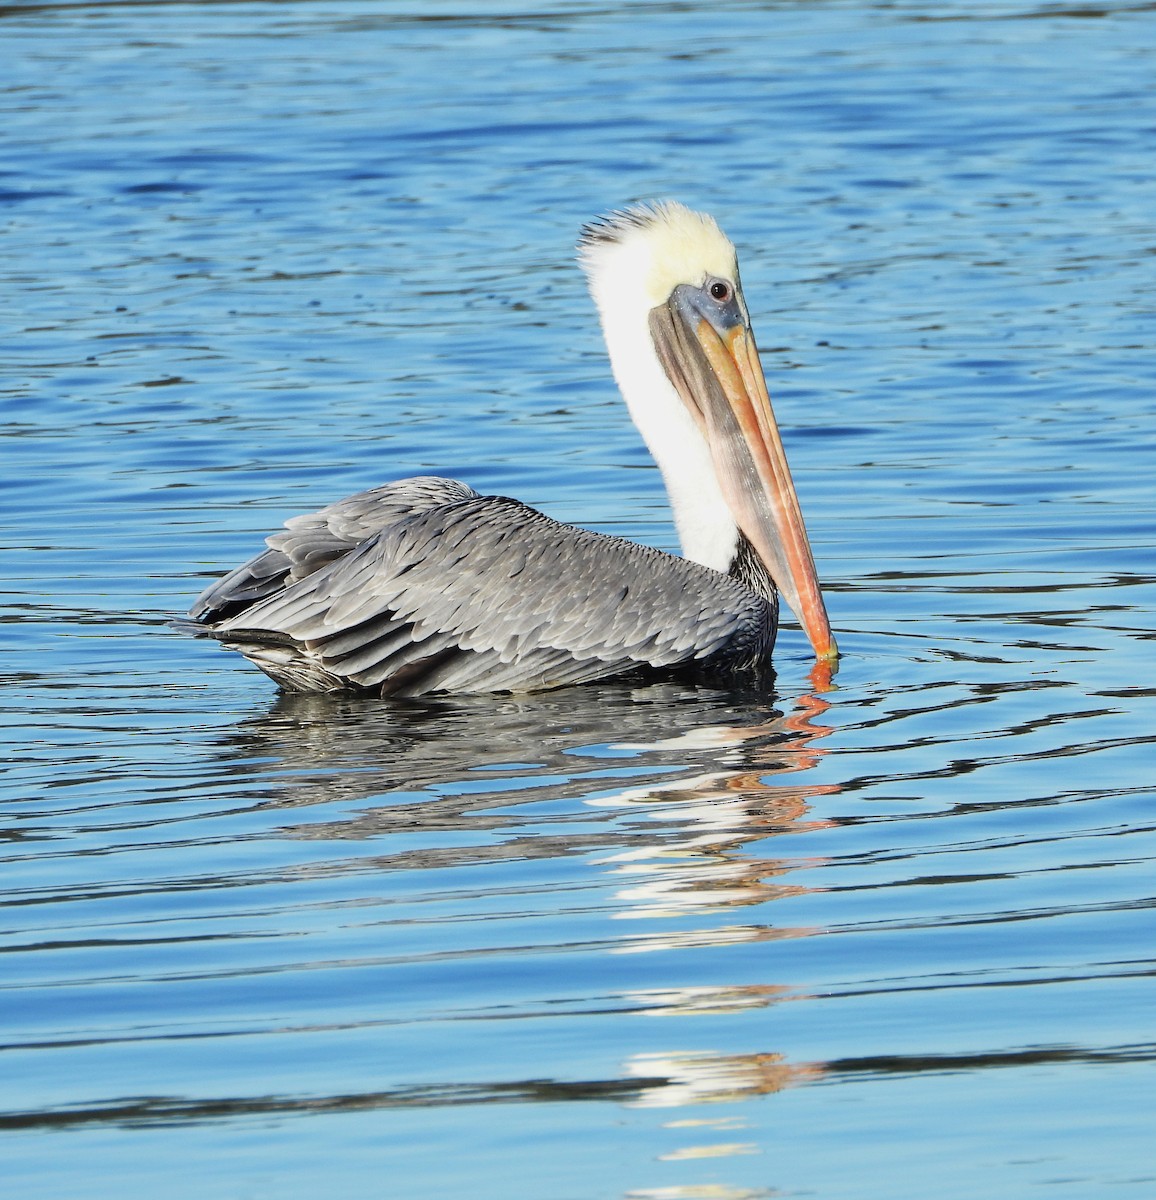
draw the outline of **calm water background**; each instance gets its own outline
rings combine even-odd
[[[1150,4],[916,3],[305,3],[9,4],[0,9],[0,299],[4,334],[0,475],[4,589],[0,1163],[11,1195],[748,1200],[758,1197],[1150,1197],[1156,1194],[1153,947],[1156,348],[1156,12]],[[284,517],[386,479],[433,470],[524,499],[559,517],[674,547],[660,481],[615,394],[571,249],[579,223],[609,206],[669,195],[713,210],[741,248],[746,289],[845,659],[834,691],[815,693],[801,633],[782,634],[775,695],[613,687],[424,705],[282,697],[244,662],[166,628],[208,578],[251,553]]]

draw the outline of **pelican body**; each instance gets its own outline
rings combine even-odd
[[[206,588],[189,612],[197,630],[238,651],[284,688],[297,691],[363,690],[382,695],[540,690],[634,674],[672,673],[698,677],[732,677],[767,669],[776,635],[780,593],[798,616],[821,662],[837,655],[799,505],[769,400],[740,283],[735,249],[711,217],[667,201],[614,212],[585,226],[578,252],[599,312],[614,374],[634,420],[663,473],[685,557],[560,523],[506,496],[483,496],[458,481],[423,476],[386,484],[293,519],[266,540],[267,550]]]

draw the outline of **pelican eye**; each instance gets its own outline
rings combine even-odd
[[[725,281],[716,279],[710,285],[708,290],[711,297],[715,300],[721,303],[725,303],[731,299],[733,293],[729,284]]]

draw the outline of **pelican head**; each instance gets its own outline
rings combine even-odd
[[[725,572],[736,559],[740,537],[745,537],[804,628],[819,660],[833,660],[837,655],[804,523],[771,405],[740,283],[735,249],[712,218],[670,201],[616,211],[585,226],[578,250],[598,310],[614,373],[632,416],[663,473],[686,557]]]

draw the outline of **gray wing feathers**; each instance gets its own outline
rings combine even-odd
[[[720,573],[634,543],[560,524],[517,502],[464,490],[455,499],[379,523],[374,512],[349,519],[349,504],[375,495],[370,492],[288,525],[288,532],[268,539],[272,551],[315,561],[337,523],[334,512],[350,522],[342,536],[377,525],[372,535],[312,572],[218,621],[213,632],[287,686],[300,687],[303,672],[314,689],[353,686],[409,695],[441,690],[530,690],[604,678],[641,665],[663,667],[718,658],[741,666],[769,654],[774,619],[770,604]],[[292,646],[302,661],[285,668]]]
[[[353,548],[405,517],[417,512],[477,497],[475,490],[458,481],[435,477],[416,477],[387,484],[347,497],[318,511],[289,519],[282,530],[265,539],[269,549],[221,578],[202,592],[188,614],[196,621],[216,622],[281,589],[285,585],[301,580],[348,554]]]

